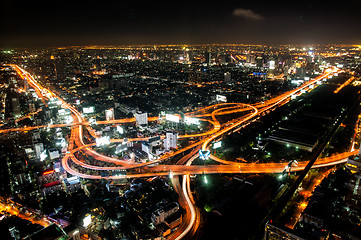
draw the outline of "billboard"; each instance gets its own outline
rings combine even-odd
[[[94,111],[94,107],[92,106],[90,107],[84,107],[83,109],[83,113],[87,114],[95,112]]]
[[[222,146],[222,142],[220,141],[216,142],[213,144],[213,149],[216,149],[221,147]]]

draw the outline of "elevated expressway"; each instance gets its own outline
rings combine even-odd
[[[321,75],[305,83],[297,88],[266,101],[254,104],[232,103],[222,103],[205,107],[194,112],[187,113],[186,115],[199,118],[209,123],[213,126],[208,132],[179,136],[179,138],[198,138],[198,141],[188,146],[166,154],[157,159],[147,163],[136,163],[103,155],[93,150],[94,143],[85,143],[83,133],[86,129],[93,138],[97,138],[89,123],[81,115],[79,111],[51,91],[41,86],[28,72],[16,65],[11,65],[17,72],[21,78],[26,79],[40,97],[44,100],[56,97],[62,102],[62,107],[70,110],[73,118],[73,124],[18,128],[1,130],[0,134],[12,131],[30,130],[42,127],[54,127],[71,126],[71,134],[69,140],[68,151],[62,159],[62,166],[70,174],[89,179],[116,179],[161,176],[167,175],[171,177],[175,190],[179,193],[181,206],[186,209],[184,221],[177,231],[170,235],[168,239],[179,239],[193,234],[197,228],[200,220],[190,189],[190,174],[238,173],[281,173],[288,163],[241,163],[223,160],[211,155],[211,159],[221,164],[214,165],[191,165],[198,156],[198,149],[208,150],[212,141],[219,139],[222,135],[239,129],[249,124],[261,116],[290,101],[292,95],[297,95],[303,90],[337,72],[335,68],[328,69]],[[354,155],[357,151],[343,153],[317,160],[313,166],[315,168],[329,166],[346,162],[347,156]],[[243,115],[221,125],[216,116],[235,113]],[[89,164],[86,160],[75,157],[84,155],[89,156],[96,162],[108,162],[112,166],[101,166]],[[115,124],[136,122],[134,118],[105,121],[98,121],[97,124]],[[188,150],[191,151],[176,164],[165,164],[169,159]],[[293,167],[291,171],[302,171],[308,162],[299,162],[298,167]],[[148,138],[134,138],[127,141],[144,141]],[[173,178],[177,175],[183,175],[182,187],[178,178]],[[120,170],[127,170],[126,174],[112,174]],[[124,139],[111,139],[111,142],[123,142]],[[149,121],[156,121],[159,117],[148,118]],[[104,175],[101,171],[106,171],[111,174]]]

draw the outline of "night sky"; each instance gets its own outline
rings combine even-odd
[[[205,2],[193,1],[148,1],[144,3],[137,1],[46,1],[23,1],[14,0],[1,3],[1,21],[0,48],[27,47],[38,47],[82,45],[164,44],[238,43],[261,44],[306,44],[329,43],[361,43],[361,0],[327,1],[270,1],[241,1],[229,3],[231,1],[209,1]]]

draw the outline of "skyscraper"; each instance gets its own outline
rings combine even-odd
[[[231,73],[229,72],[225,72],[224,75],[224,82],[228,83],[231,82]]]
[[[112,108],[105,110],[105,116],[107,121],[112,120],[114,120],[114,109]]]
[[[211,52],[207,51],[205,53],[205,63],[209,66],[211,62]]]
[[[178,133],[170,131],[166,133],[166,138],[164,140],[164,147],[167,151],[168,150],[172,148],[174,149],[177,148],[178,134]]]
[[[65,74],[64,65],[62,61],[58,60],[57,59],[54,63],[55,69],[56,80],[63,80],[65,78]]]

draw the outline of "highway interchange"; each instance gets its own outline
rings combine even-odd
[[[200,221],[200,215],[195,205],[190,188],[190,174],[240,173],[282,173],[288,163],[242,163],[222,160],[210,154],[210,158],[218,163],[211,165],[192,165],[193,161],[199,157],[199,149],[206,151],[210,149],[211,143],[220,139],[222,135],[227,134],[246,126],[266,114],[291,100],[291,96],[301,94],[301,90],[308,90],[311,85],[321,84],[322,81],[340,70],[335,68],[326,69],[323,74],[306,82],[296,89],[290,91],[266,101],[254,104],[232,103],[222,103],[202,108],[195,112],[185,113],[186,116],[195,117],[202,121],[206,121],[213,126],[208,132],[179,136],[179,138],[195,138],[199,140],[186,147],[174,150],[152,161],[144,163],[137,163],[107,156],[93,150],[97,136],[89,123],[76,108],[66,102],[53,92],[42,86],[26,71],[18,65],[11,65],[22,79],[26,79],[30,86],[34,88],[37,95],[44,101],[55,98],[61,101],[63,108],[70,110],[74,122],[70,124],[56,124],[48,126],[38,126],[0,130],[0,134],[12,131],[27,131],[43,127],[71,127],[71,133],[68,144],[68,151],[61,160],[63,168],[70,174],[88,179],[116,179],[161,176],[167,175],[171,178],[174,188],[178,192],[180,205],[186,210],[181,226],[169,236],[169,239],[180,239],[191,236],[195,233]],[[357,151],[343,153],[317,160],[313,166],[315,168],[329,166],[346,162],[348,156],[355,154]],[[115,164],[115,166],[102,166],[92,165],[81,159],[79,152],[88,156],[100,162],[104,161]],[[217,120],[219,116],[232,113],[242,114],[242,116],[222,124]],[[135,122],[134,118],[105,121],[98,121],[97,124],[118,124]],[[174,165],[166,162],[173,157],[182,153],[186,154]],[[292,171],[302,171],[308,162],[299,162],[297,166],[292,167]],[[94,142],[85,142],[84,135],[85,130],[91,135]],[[120,170],[128,171],[126,174],[101,174],[102,171],[112,173]],[[79,172],[78,168],[90,169],[91,174]],[[148,138],[134,138],[127,141],[144,141]],[[124,139],[111,139],[111,142],[123,142]],[[151,117],[147,121],[157,121],[159,117]],[[175,175],[182,175],[182,184],[179,178]]]

